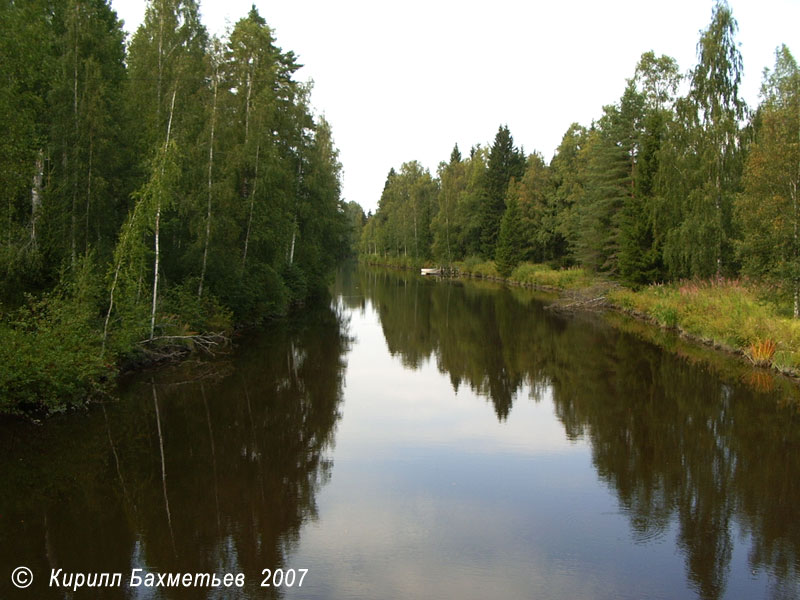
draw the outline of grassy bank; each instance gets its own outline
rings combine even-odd
[[[510,282],[520,285],[560,291],[591,289],[599,285],[604,287],[608,282],[589,273],[585,268],[577,267],[557,270],[542,264],[524,263],[515,268],[507,279],[500,276],[493,261],[482,261],[475,257],[470,257],[454,264],[460,274],[471,277],[476,277]]]
[[[710,281],[686,281],[665,285],[653,285],[636,292],[625,289],[610,290],[607,297],[613,306],[650,319],[667,328],[674,328],[685,334],[722,348],[742,354],[758,366],[771,367],[788,374],[800,375],[800,321],[787,315],[787,308],[771,299],[768,290],[758,284],[736,280],[719,279]]]
[[[579,267],[556,270],[545,265],[525,263],[517,267],[507,279],[501,277],[492,261],[482,261],[476,258],[469,258],[455,265],[460,275],[494,280],[566,293],[584,301],[603,296],[605,305],[652,322],[666,329],[672,329],[688,337],[743,356],[755,365],[772,368],[786,374],[800,377],[800,320],[791,318],[789,307],[776,300],[771,290],[757,283],[739,280],[684,281],[663,285],[652,285],[637,291],[627,289]]]

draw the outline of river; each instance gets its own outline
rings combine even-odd
[[[0,598],[230,598],[365,599],[800,598],[800,417],[797,402],[769,377],[715,353],[711,359],[693,347],[596,314],[561,315],[546,308],[551,299],[528,291],[481,283],[428,279],[407,273],[355,268],[342,270],[332,287],[332,304],[237,339],[235,352],[217,358],[139,374],[122,381],[118,399],[36,425],[8,418],[0,422]],[[29,567],[33,582],[23,590],[12,585],[11,575],[18,566]],[[76,586],[79,575],[104,586]],[[211,585],[195,575],[212,574]],[[190,586],[176,583],[189,573]]]

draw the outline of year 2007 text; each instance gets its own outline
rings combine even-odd
[[[302,587],[304,579],[308,572],[308,569],[279,569],[263,569],[261,573],[264,577],[261,582],[261,587]]]

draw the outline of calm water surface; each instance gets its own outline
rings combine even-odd
[[[737,364],[717,356],[713,367],[690,352],[669,353],[594,316],[558,316],[530,292],[374,270],[348,270],[337,277],[332,308],[314,311],[301,321],[241,339],[236,353],[217,361],[138,375],[124,386],[118,401],[36,425],[0,422],[0,598],[271,598],[324,599],[800,598],[800,418],[793,402],[761,375],[743,373]],[[126,581],[133,567],[156,573],[245,573],[244,589],[150,588],[82,589],[73,594],[46,586],[52,568],[68,573],[121,572]],[[264,569],[309,569],[301,587],[260,587]],[[9,577],[17,565],[27,565],[35,575],[32,587],[17,591]]]

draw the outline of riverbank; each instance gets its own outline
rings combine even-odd
[[[140,327],[116,327],[112,334],[104,335],[103,323],[95,299],[73,293],[51,293],[36,299],[31,297],[21,306],[0,314],[0,413],[41,417],[83,406],[93,400],[107,397],[112,393],[119,375],[132,370],[139,370],[158,363],[178,361],[196,353],[213,354],[228,344],[230,334],[233,330],[231,315],[214,301],[194,302],[194,306],[173,304],[157,325],[157,336],[149,337],[144,318]]]
[[[491,280],[558,293],[562,298],[555,308],[567,309],[600,308],[612,309],[677,333],[683,337],[741,357],[757,367],[767,368],[794,378],[800,378],[800,320],[792,319],[790,308],[779,301],[774,291],[759,283],[745,280],[718,279],[703,281],[695,280],[653,285],[637,290],[625,288],[613,281],[580,268],[552,269],[546,265],[522,263],[505,279],[499,274],[493,262],[469,258],[453,265],[458,276]],[[417,268],[422,267],[406,259],[394,264],[384,265],[399,268]]]
[[[27,299],[26,303],[11,310],[0,311],[0,414],[17,415],[30,418],[40,418],[84,407],[91,402],[113,397],[120,375],[183,361],[192,357],[209,358],[229,351],[233,338],[245,331],[283,320],[296,318],[296,311],[305,309],[307,300],[315,303],[313,291],[302,298],[286,296],[286,302],[256,320],[235,321],[233,313],[208,294],[202,301],[194,294],[187,295],[167,294],[164,303],[164,313],[159,315],[154,336],[150,338],[146,314],[133,324],[125,326],[118,323],[105,334],[98,298],[68,290]]]

